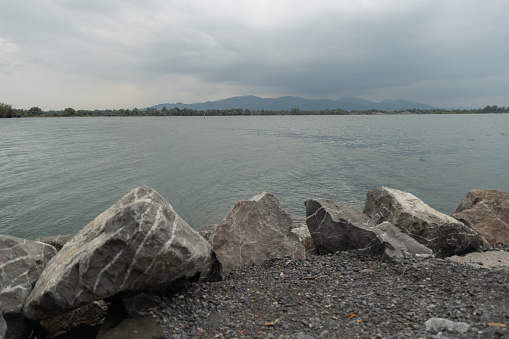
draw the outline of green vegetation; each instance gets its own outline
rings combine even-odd
[[[363,111],[348,111],[341,109],[304,111],[298,108],[293,108],[289,110],[276,111],[272,110],[252,110],[239,108],[235,109],[216,109],[198,110],[185,108],[181,109],[177,107],[169,109],[165,107],[161,109],[151,108],[143,109],[133,108],[135,109],[77,110],[69,107],[59,111],[44,111],[38,107],[33,107],[27,110],[11,108],[11,106],[0,102],[0,118],[33,117],[73,117],[96,116],[235,116],[258,115],[366,115],[389,114],[468,114],[491,113],[509,113],[509,107],[500,107],[496,105],[486,107],[478,109],[455,109],[451,110],[441,109],[411,109],[403,111],[382,111],[374,109]]]
[[[11,106],[6,104],[0,103],[0,118],[12,118],[17,117],[17,110],[13,109]]]

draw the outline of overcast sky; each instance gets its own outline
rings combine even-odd
[[[272,98],[287,95],[315,98],[355,97],[376,101],[387,99],[405,99],[437,106],[483,107],[489,105],[509,106],[509,1],[503,0],[196,0],[0,0],[0,100],[17,108],[40,107],[45,110],[72,107],[77,109],[145,107],[168,102],[194,103],[240,95],[255,95]]]

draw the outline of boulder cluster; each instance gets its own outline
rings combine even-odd
[[[289,212],[281,208],[278,199],[270,193],[264,192],[248,200],[238,202],[219,224],[209,226],[198,232],[189,226],[163,197],[150,187],[142,186],[133,190],[83,228],[78,234],[42,238],[32,241],[0,234],[0,339],[51,338],[86,324],[92,338],[127,338],[126,333],[143,333],[143,338],[164,338],[154,319],[144,316],[143,310],[160,304],[160,297],[180,290],[194,282],[219,281],[232,272],[276,258],[289,257],[303,261],[310,250],[318,255],[347,251],[373,256],[389,262],[398,262],[411,258],[420,260],[432,257],[440,258],[477,251],[485,244],[509,243],[509,193],[492,190],[473,190],[468,193],[451,217],[433,209],[412,194],[385,187],[378,187],[368,192],[364,212],[323,199],[306,200],[306,224],[295,224]]]

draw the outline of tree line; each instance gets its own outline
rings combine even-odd
[[[477,109],[454,109],[450,110],[437,108],[433,109],[410,109],[402,111],[384,111],[375,109],[359,111],[349,111],[341,109],[314,110],[306,111],[297,108],[293,108],[289,110],[254,110],[238,108],[234,109],[214,109],[200,110],[174,107],[169,109],[165,107],[161,109],[152,108],[140,109],[136,108],[130,109],[114,109],[76,110],[69,107],[62,110],[54,110],[44,111],[38,107],[32,107],[28,110],[12,108],[12,106],[4,103],[0,103],[0,118],[42,117],[74,117],[97,116],[236,116],[259,115],[364,115],[387,114],[467,114],[490,113],[509,113],[509,107],[493,105]]]

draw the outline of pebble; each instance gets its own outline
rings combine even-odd
[[[216,283],[193,283],[189,288],[174,295],[165,296],[163,306],[149,310],[151,314],[157,319],[167,338],[389,338],[509,338],[509,330],[501,325],[509,326],[509,270],[478,268],[441,259],[410,260],[400,263],[381,262],[378,258],[364,257],[348,252],[339,252],[329,256],[310,256],[304,261],[287,258],[270,260],[261,265],[256,265],[229,274],[224,281]],[[462,323],[460,332],[452,326],[427,331],[425,323],[433,318],[444,319],[453,323]],[[500,325],[489,327],[488,323]]]

